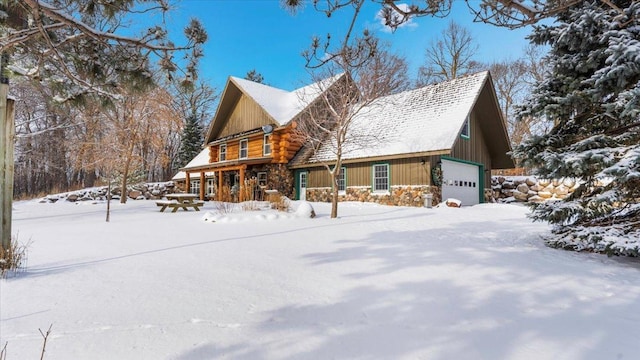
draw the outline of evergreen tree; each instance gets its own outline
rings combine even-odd
[[[202,146],[204,139],[204,129],[201,123],[195,115],[190,115],[186,120],[181,139],[181,145],[178,154],[178,166],[179,168],[183,167],[202,151]]]
[[[547,135],[534,137],[514,150],[515,157],[522,159],[525,166],[536,168],[540,176],[550,178],[572,177],[579,180],[579,185],[573,194],[563,201],[549,202],[534,207],[533,218],[550,222],[554,225],[552,237],[547,240],[550,245],[578,250],[589,250],[613,254],[640,255],[640,128],[640,2],[627,0],[611,0],[612,6],[605,6],[598,0],[580,2],[558,15],[557,22],[550,26],[542,25],[536,27],[531,37],[533,43],[550,45],[549,61],[552,69],[550,74],[538,84],[530,101],[520,115],[544,116],[556,124]]]
[[[246,73],[245,78],[247,80],[263,84],[265,84],[263,75],[258,72],[254,69],[251,70]]]

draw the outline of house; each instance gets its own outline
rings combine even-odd
[[[342,156],[343,161],[338,187],[341,200],[374,202],[399,205],[421,205],[423,194],[432,193],[435,201],[448,198],[458,198],[465,206],[485,201],[485,186],[490,187],[490,170],[514,167],[513,160],[506,154],[511,150],[505,122],[500,111],[490,72],[481,72],[438,84],[383,97],[364,108],[357,114],[349,131],[376,139],[369,144],[346,144]],[[200,193],[201,198],[216,194],[216,189],[235,188],[234,197],[239,200],[255,197],[255,189],[275,189],[290,197],[312,201],[329,201],[332,186],[326,166],[334,161],[331,141],[326,141],[315,151],[305,148],[293,135],[297,122],[304,121],[305,109],[321,104],[318,97],[344,79],[344,75],[340,75],[290,92],[232,77],[227,83],[216,114],[208,130],[205,149],[182,170],[187,190]],[[178,175],[173,179],[180,182],[182,176]]]
[[[499,107],[490,73],[485,71],[437,84],[384,97],[360,111],[352,123],[349,131],[377,139],[368,146],[346,144],[343,149],[342,164],[338,186],[341,200],[354,201],[370,201],[387,204],[404,205],[422,205],[422,194],[432,193],[435,201],[450,198],[460,199],[464,206],[485,202],[485,187],[490,188],[491,169],[514,168],[513,160],[507,154],[511,149],[504,120]],[[288,165],[294,173],[296,192],[308,201],[325,201],[330,199],[331,183],[325,164],[330,164],[334,159],[331,142],[325,142],[313,155],[301,151]]]
[[[215,115],[208,129],[203,150],[178,173],[172,179],[189,192],[200,194],[201,199],[210,198],[239,201],[262,198],[265,189],[275,189],[286,196],[293,197],[293,177],[286,164],[293,158],[302,145],[293,135],[297,119],[307,106],[312,106],[323,91],[328,91],[343,78],[343,74],[289,92],[262,84],[234,77],[228,79]]]

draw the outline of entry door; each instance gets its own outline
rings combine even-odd
[[[303,201],[307,200],[306,199],[307,175],[306,172],[303,171],[299,173],[299,178],[300,190],[299,199]]]
[[[476,165],[460,162],[447,160],[442,159],[442,200],[449,198],[454,198],[460,200],[463,206],[470,205],[474,205],[480,203],[480,196],[479,167]]]

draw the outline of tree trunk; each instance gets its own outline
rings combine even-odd
[[[13,195],[14,173],[14,142],[15,134],[14,111],[14,101],[8,99],[8,84],[0,84],[0,182],[2,185],[0,204],[0,234],[2,237],[2,246],[3,250],[8,250],[11,246],[12,205]]]
[[[337,218],[338,212],[338,186],[337,182],[338,176],[338,172],[333,171],[335,172],[332,175],[332,181],[333,185],[332,190],[332,201],[331,214],[331,218]]]
[[[122,193],[120,203],[125,204],[127,200],[128,195],[127,190],[127,180],[131,162],[132,162],[135,145],[135,141],[132,139],[130,139],[130,144],[126,155],[124,168],[123,172],[122,187]]]

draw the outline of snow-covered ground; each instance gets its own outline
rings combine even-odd
[[[112,204],[111,222],[105,223],[105,204],[16,202],[13,227],[21,242],[30,242],[27,271],[0,282],[0,342],[7,345],[7,360],[39,358],[43,339],[37,329],[53,329],[46,348],[45,359],[513,359],[636,359],[640,353],[640,264],[637,259],[608,258],[601,255],[569,252],[545,247],[538,236],[548,230],[547,225],[528,221],[523,206],[490,204],[461,208],[408,208],[359,203],[340,203],[338,219],[329,219],[329,204],[312,203],[319,217],[311,219],[262,211],[237,212],[225,217],[217,216],[213,203],[207,203],[201,212],[160,213],[154,201],[130,201],[126,205]]]

